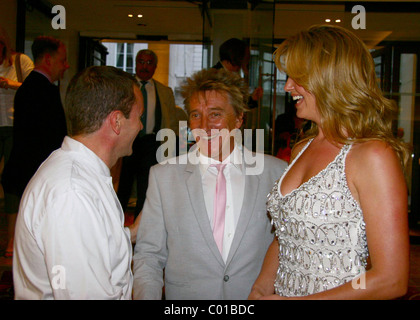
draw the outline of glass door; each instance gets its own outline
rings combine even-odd
[[[203,1],[200,9],[202,17],[202,51],[202,69],[207,69],[211,67],[212,59],[211,60],[212,54],[212,26],[213,26],[210,13],[209,5],[209,1]]]
[[[410,226],[413,228],[420,228],[420,85],[419,81],[420,77],[420,68],[419,64],[420,48],[418,44],[406,44],[394,46],[392,89],[392,97],[397,101],[400,111],[397,127],[397,133],[399,137],[413,147],[411,159],[407,167],[407,179],[409,191],[409,211]]]
[[[386,97],[393,99],[397,104],[399,108],[399,115],[398,119],[395,123],[395,134],[402,140],[412,146],[412,153],[406,168],[406,177],[409,199],[409,218],[410,228],[416,229],[420,229],[420,85],[419,81],[420,77],[420,68],[419,64],[420,48],[418,43],[396,43],[387,45],[382,49],[372,52],[376,67],[378,82]]]
[[[277,108],[278,104],[277,77],[276,69],[272,58],[273,48],[273,32],[274,24],[275,3],[260,3],[248,8],[250,31],[249,37],[250,53],[249,73],[244,76],[248,79],[251,94],[260,86],[263,90],[262,98],[258,100],[258,107],[255,108],[248,112],[245,127],[252,130],[253,144],[253,150],[270,154],[273,154],[273,130],[276,114],[282,110]]]

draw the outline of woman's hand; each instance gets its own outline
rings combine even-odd
[[[0,77],[0,88],[9,89],[17,90],[20,87],[21,83],[16,81],[14,81],[4,77]]]

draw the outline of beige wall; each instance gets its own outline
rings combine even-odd
[[[153,78],[167,86],[168,85],[169,73],[169,44],[161,43],[149,43],[148,48],[150,50],[154,51],[158,57],[158,64]]]
[[[16,45],[16,27],[17,5],[17,0],[0,0],[0,26],[6,30],[10,39],[12,47],[15,49]]]

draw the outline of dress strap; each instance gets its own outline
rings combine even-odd
[[[292,167],[293,165],[300,157],[309,146],[310,145],[314,138],[311,138],[298,154],[289,165],[289,167]]]
[[[352,146],[352,144],[345,144],[340,151],[340,152],[337,156],[334,162],[339,165],[338,167],[340,171],[344,173],[345,172],[346,158]]]
[[[352,146],[352,144],[347,144],[343,146],[342,149],[341,154],[342,152],[342,159],[344,165],[347,155],[349,152]]]
[[[302,155],[305,150],[306,150],[313,140],[313,138],[311,138],[298,154],[293,160],[287,167],[284,171],[280,178],[277,180],[275,184],[277,185],[279,195],[282,196],[280,189],[281,184],[284,178],[290,169],[301,155]]]

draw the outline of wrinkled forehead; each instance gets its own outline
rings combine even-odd
[[[230,101],[228,93],[222,90],[215,90],[211,89],[213,90],[200,90],[195,92],[191,95],[190,104],[190,108],[194,105],[201,104],[208,105],[209,103],[213,104],[216,103],[223,106],[226,105],[230,105]]]
[[[194,93],[193,96],[194,97],[197,99],[203,100],[207,101],[209,98],[216,99],[228,99],[229,96],[227,92],[223,90],[209,89],[211,90],[201,90]]]
[[[156,62],[153,56],[149,54],[143,53],[141,54],[139,54],[136,58],[136,62],[143,61],[152,61],[154,63]]]
[[[231,101],[231,98],[227,91],[220,90],[207,90],[203,91],[198,91],[192,94],[189,104],[186,109],[188,114],[190,114],[199,110],[218,110],[226,112],[229,114],[232,113],[236,116],[240,116],[240,113],[234,106]]]

